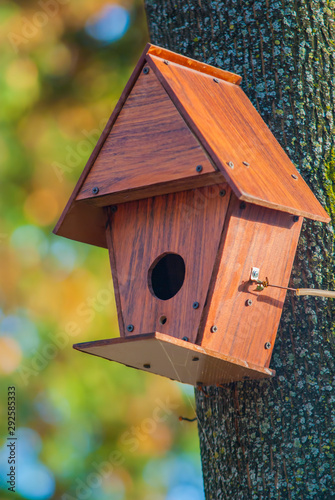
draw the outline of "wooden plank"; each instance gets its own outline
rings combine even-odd
[[[123,203],[165,194],[174,193],[191,189],[195,189],[199,187],[203,187],[226,182],[224,176],[219,172],[214,172],[205,174],[167,182],[130,190],[126,189],[123,191],[95,197],[84,201],[79,201],[78,203],[92,204],[98,207],[103,207],[116,204]]]
[[[127,366],[143,370],[191,385],[196,386],[200,383],[205,386],[228,383],[245,379],[245,378],[256,379],[269,378],[275,376],[275,371],[248,363],[235,358],[221,354],[159,332],[143,335],[137,335],[132,337],[112,339],[76,344],[72,346],[77,350],[93,355],[121,363]]]
[[[151,45],[148,50],[147,54],[153,55],[167,61],[176,63],[190,69],[192,69],[202,73],[207,74],[212,76],[237,85],[241,85],[242,77],[238,75],[204,63],[179,54],[173,52],[164,48],[153,45]]]
[[[256,267],[260,268],[260,279],[269,278],[270,283],[287,288],[302,224],[302,217],[296,223],[291,215],[249,204],[244,209],[240,209],[241,202],[233,195],[227,216],[219,268],[217,275],[212,283],[202,324],[204,324],[204,330],[198,338],[198,343],[207,348],[212,349],[230,356],[237,357],[260,366],[269,366],[272,352],[286,294],[285,290],[269,287],[260,292],[255,291],[256,285],[249,281],[251,268]],[[271,342],[271,349],[265,349],[265,342]],[[247,305],[248,298],[252,301],[252,305]],[[217,331],[213,333],[212,328],[215,324]]]
[[[111,234],[123,318],[125,325],[134,325],[134,330],[126,335],[134,335],[151,331],[156,331],[158,327],[165,333],[182,337],[187,336],[191,342],[195,342],[200,320],[208,289],[213,265],[218,248],[229,200],[230,190],[227,184],[222,184],[121,204],[112,216],[111,226],[107,229]],[[176,295],[168,300],[160,300],[149,289],[149,270],[155,260],[165,253],[176,253],[184,259],[186,271],[184,284]],[[164,316],[168,319],[163,326],[159,321]],[[194,301],[199,303],[199,308],[193,308]],[[227,192],[225,196],[220,195],[223,191]]]
[[[219,79],[215,82],[212,77],[172,62],[167,65],[158,56],[147,54],[148,62],[186,122],[214,162],[224,175],[236,195],[243,200],[267,207],[329,223],[330,218],[315,197],[275,138],[240,87]]]
[[[215,169],[200,145],[188,128],[163,88],[152,71],[147,74],[141,73],[91,169],[76,199],[81,200],[97,196],[92,193],[93,188],[98,188],[100,196],[139,189],[147,186],[151,189],[158,184],[180,180],[215,172]],[[202,170],[198,173],[196,169],[198,165]]]

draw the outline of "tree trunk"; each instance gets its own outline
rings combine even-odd
[[[287,297],[271,363],[277,374],[273,381],[235,383],[222,388],[208,387],[208,397],[196,390],[197,411],[206,499],[290,499],[335,498],[335,350],[334,299]],[[327,0],[258,0],[203,1],[199,0],[147,0],[146,7],[152,42],[188,56],[239,74],[243,77],[242,87],[318,198],[335,220],[335,2]],[[291,286],[334,289],[334,237],[333,226],[305,220],[291,279]]]

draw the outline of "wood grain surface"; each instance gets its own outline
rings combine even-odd
[[[196,342],[207,348],[262,366],[269,366],[272,351],[287,291],[269,287],[260,292],[256,291],[256,284],[249,282],[251,267],[258,267],[260,271],[260,278],[264,280],[267,276],[271,284],[287,287],[294,259],[302,223],[302,217],[296,223],[291,215],[248,203],[243,210],[239,200],[232,194],[220,251],[218,272],[212,283],[202,322],[204,329]],[[265,342],[271,342],[271,349],[265,349]],[[252,301],[252,305],[247,305],[248,298]],[[213,333],[212,328],[215,324],[217,331]]]
[[[188,128],[172,102],[152,71],[147,74],[141,73],[90,171],[78,195],[77,200],[95,197],[92,191],[95,186],[99,188],[99,197],[103,195],[128,191],[141,188],[150,187],[160,184],[215,172],[215,169],[200,145]],[[198,173],[195,168],[200,165],[202,170]]]
[[[111,223],[106,230],[112,233],[108,237],[112,257],[114,278],[117,282],[122,313],[120,324],[121,335],[134,335],[155,331],[159,328],[163,332],[179,338],[187,336],[191,342],[195,342],[202,313],[222,232],[230,194],[230,190],[227,184],[223,184],[121,204],[111,218]],[[156,259],[164,253],[176,253],[184,259],[186,271],[184,284],[176,295],[168,300],[161,300],[154,296],[149,289],[148,274],[150,267]],[[134,325],[134,330],[130,332],[124,331],[123,326]],[[166,323],[162,326],[158,320],[164,315],[167,319]],[[199,303],[199,308],[193,309],[194,301]],[[219,195],[224,189],[226,193],[224,197]]]
[[[273,370],[242,362],[238,359],[220,354],[210,350],[158,332],[142,335],[137,335],[125,338],[110,339],[77,344],[73,346],[76,350],[121,363],[125,365],[163,376],[177,381],[196,386],[200,384],[205,385],[223,384],[248,378],[253,379],[269,378],[276,374]]]
[[[184,56],[171,51],[164,48],[152,45],[148,49],[147,54],[154,55],[166,61],[173,62],[178,64],[205,74],[211,75],[213,77],[219,78],[228,82],[239,85],[242,81],[242,77],[236,74],[224,70]]]
[[[193,132],[197,137],[217,166],[221,170],[237,197],[249,202],[317,220],[329,222],[330,218],[300,175],[263,120],[239,86],[220,80],[216,81],[210,76],[172,62],[167,65],[157,56],[148,54],[147,58],[150,65]]]

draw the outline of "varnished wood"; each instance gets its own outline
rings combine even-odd
[[[184,67],[172,62],[166,66],[160,57],[148,54],[147,58],[151,67],[180,112],[184,119],[216,165],[222,172],[236,195],[243,200],[267,207],[329,223],[330,218],[313,194],[240,87],[221,80],[215,82],[211,76]]]
[[[114,253],[113,271],[118,284],[123,321],[125,325],[134,325],[134,331],[126,332],[126,336],[155,331],[159,328],[164,333],[176,336],[180,338],[187,336],[191,342],[195,342],[215,259],[223,227],[230,194],[230,190],[227,184],[223,184],[121,204],[111,218],[111,223],[107,230],[111,232],[110,240],[113,246],[109,251]],[[176,295],[168,300],[160,300],[150,292],[148,284],[148,274],[150,266],[161,255],[169,252],[178,254],[184,259],[186,271],[184,284]],[[160,325],[159,320],[162,315],[168,319],[164,325]],[[194,301],[199,303],[199,308],[193,309]],[[225,196],[219,196],[223,190],[227,191]]]
[[[176,63],[187,68],[195,70],[201,73],[207,74],[213,77],[218,78],[231,83],[239,85],[242,81],[242,77],[236,74],[211,66],[200,61],[195,60],[173,52],[164,48],[153,45],[151,45],[148,50],[147,54],[156,56],[166,61]]]
[[[143,335],[138,335],[126,338],[110,339],[77,344],[72,347],[78,350],[93,355],[121,363],[125,365],[167,377],[177,381],[196,386],[200,383],[204,385],[222,384],[240,380],[246,378],[255,379],[270,378],[276,373],[272,370],[241,361],[242,360],[213,351],[159,332]]]
[[[99,187],[99,196],[118,193],[147,187],[152,190],[155,185],[189,178],[215,172],[215,169],[200,145],[188,128],[163,88],[152,71],[147,74],[141,73],[118,117],[87,177],[76,199],[81,200],[97,196],[92,193],[93,188]],[[202,170],[197,174],[196,166],[201,166]]]
[[[212,282],[203,321],[204,329],[197,339],[205,347],[262,366],[269,366],[272,351],[286,294],[285,290],[269,287],[260,292],[256,291],[256,284],[249,282],[251,267],[260,267],[260,279],[269,278],[270,283],[287,288],[302,224],[302,217],[295,223],[293,217],[285,213],[249,204],[243,210],[240,206],[240,202],[233,194],[226,219],[218,271]],[[264,349],[266,341],[271,343],[271,349]],[[214,324],[218,328],[214,334],[211,330]],[[248,299],[252,300],[252,306],[245,303]]]
[[[190,189],[224,183],[225,179],[221,172],[214,172],[190,177],[176,181],[167,182],[150,186],[145,186],[141,188],[129,190],[125,189],[124,191],[91,198],[84,201],[85,204],[91,204],[99,207],[128,202],[160,195],[179,192]],[[83,203],[81,200],[79,203]]]

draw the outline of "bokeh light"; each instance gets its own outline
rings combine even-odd
[[[86,25],[86,31],[94,39],[107,44],[119,40],[125,34],[128,29],[130,21],[130,17],[128,11],[122,6],[114,4],[115,5],[108,5],[103,8],[100,13],[89,20]]]

